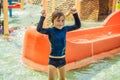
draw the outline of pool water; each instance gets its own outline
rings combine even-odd
[[[23,11],[21,11],[17,9],[13,10],[13,17],[11,18],[9,18],[9,26],[16,27],[18,27],[17,28],[14,32],[10,34],[10,39],[8,40],[2,38],[5,36],[1,35],[0,36],[0,80],[48,80],[48,76],[47,73],[35,71],[29,68],[25,67],[22,63],[21,57],[22,53],[22,48],[24,36],[25,30],[26,32],[26,27],[34,25],[39,21],[39,18],[40,14],[39,14],[41,9],[41,5],[33,5],[33,6],[29,4],[25,4],[25,10]],[[67,72],[66,77],[67,80],[120,80],[120,54],[119,54],[115,56],[114,57],[105,59],[95,63],[89,65],[82,68],[77,69],[73,70]],[[85,28],[89,26],[90,27],[95,27],[101,25],[102,22],[82,22],[82,27]]]

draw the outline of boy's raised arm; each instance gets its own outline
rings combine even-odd
[[[42,17],[41,15],[40,20],[37,26],[37,31],[44,34],[48,34],[48,29],[44,29],[43,26],[44,21],[46,16],[46,14],[45,10],[42,10],[41,13]]]

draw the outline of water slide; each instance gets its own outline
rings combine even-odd
[[[87,65],[95,61],[106,58],[107,57],[111,57],[119,53],[120,53],[120,23],[118,19],[120,19],[120,11],[116,11],[107,17],[101,26],[92,28],[82,29],[74,31],[67,33],[67,38],[66,43],[67,41],[66,54],[66,62],[67,60],[66,70],[69,70],[79,68]],[[48,63],[48,59],[50,51],[50,45],[47,36],[43,34],[41,34],[37,32],[35,27],[29,27],[26,31],[25,33],[23,46],[22,55],[22,60],[24,64],[25,65],[30,68],[40,71],[47,72]]]

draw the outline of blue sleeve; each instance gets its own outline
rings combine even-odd
[[[45,19],[45,17],[43,16],[41,16],[40,20],[37,26],[37,31],[44,34],[48,34],[49,32],[49,28],[43,28],[43,23]]]
[[[65,26],[66,30],[69,31],[75,30],[81,27],[81,22],[79,18],[77,13],[73,14],[73,15],[75,22],[75,24],[70,26]]]

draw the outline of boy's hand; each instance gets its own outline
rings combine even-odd
[[[42,16],[46,17],[46,11],[44,10],[42,10],[41,13]]]
[[[77,11],[76,8],[71,8],[70,11],[70,13],[74,14],[78,12]]]

